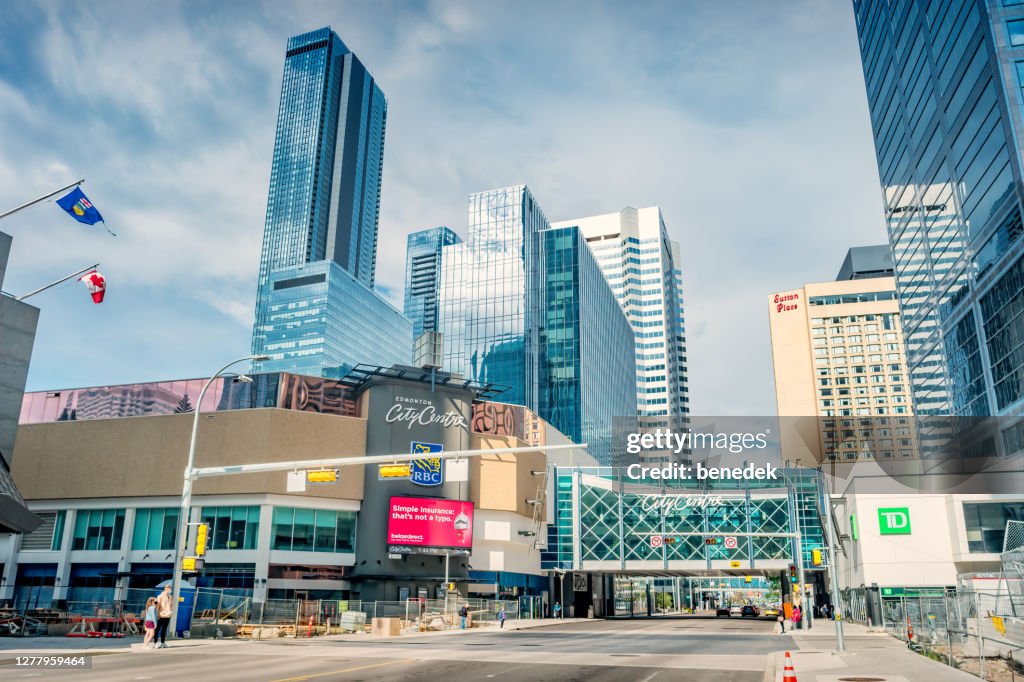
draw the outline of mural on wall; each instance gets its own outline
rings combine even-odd
[[[473,408],[471,426],[473,432],[484,434],[502,436],[513,436],[530,445],[540,445],[544,443],[544,422],[530,410],[522,406],[482,401],[473,403]]]

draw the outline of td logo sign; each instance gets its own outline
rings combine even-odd
[[[906,507],[893,507],[891,508],[878,508],[878,514],[879,526],[881,535],[894,535],[911,534],[911,528],[909,514],[909,509]]]

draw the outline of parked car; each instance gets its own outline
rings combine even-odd
[[[741,616],[746,617],[757,617],[760,615],[757,607],[753,605],[743,605],[741,612]]]
[[[743,606],[739,605],[730,605],[730,615],[741,615]]]
[[[721,616],[729,617],[731,616],[731,612],[729,608],[725,607],[718,607],[716,610],[716,617],[723,617]]]

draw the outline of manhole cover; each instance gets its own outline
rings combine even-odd
[[[839,678],[838,682],[885,682],[885,678],[871,677],[843,677]]]

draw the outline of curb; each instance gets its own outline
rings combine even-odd
[[[763,675],[762,682],[775,682],[779,661],[783,653],[780,650],[766,655],[766,665]]]

